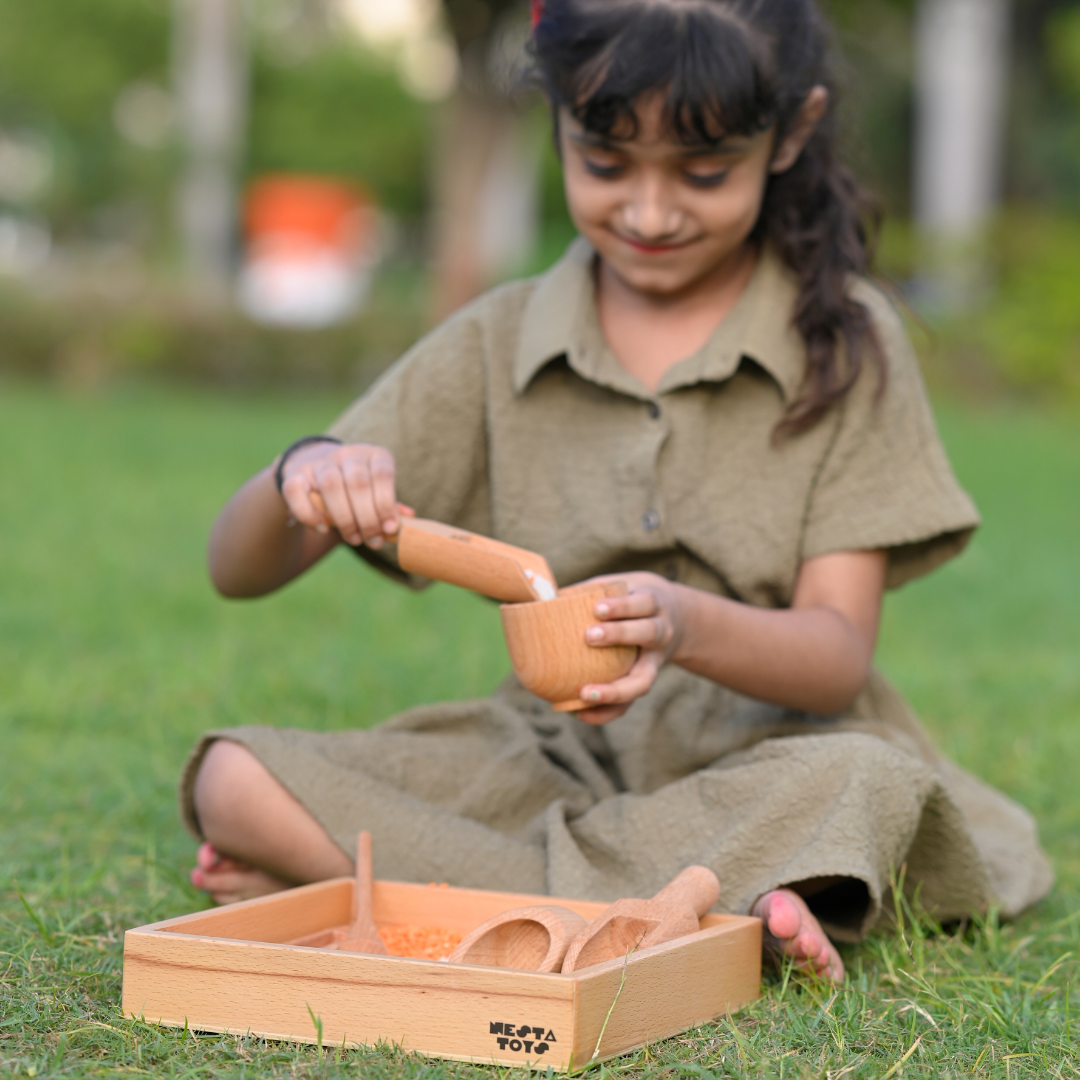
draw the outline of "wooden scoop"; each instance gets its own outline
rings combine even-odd
[[[555,577],[543,556],[484,536],[427,519],[402,517],[397,538],[399,564],[403,570],[463,587],[504,602],[524,602],[554,598],[556,594]]]
[[[556,594],[555,577],[542,555],[480,535],[432,520],[401,515],[399,531],[391,541],[398,544],[398,563],[404,571],[459,586],[505,602],[527,602],[554,598]],[[310,497],[315,510],[325,515],[326,509],[320,494],[312,490]]]
[[[501,913],[474,928],[460,943],[448,959],[452,962],[547,972],[559,971],[569,944],[586,926],[586,919],[574,912],[561,906],[545,905],[512,909]]]
[[[720,884],[715,874],[706,867],[694,865],[685,869],[650,900],[620,899],[584,928],[571,944],[564,959],[561,971],[567,973],[611,959],[625,957],[630,950],[636,951],[698,931],[701,918],[720,896]]]
[[[374,954],[387,955],[387,949],[380,936],[372,917],[372,853],[370,832],[362,831],[358,835],[356,866],[356,883],[354,891],[354,914],[353,921],[348,930],[343,932],[337,943],[338,950]]]

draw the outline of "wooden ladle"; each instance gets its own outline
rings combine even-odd
[[[512,909],[501,913],[474,928],[460,943],[448,959],[452,962],[547,972],[559,971],[570,942],[586,927],[586,919],[563,906],[543,905]]]
[[[569,946],[560,971],[567,973],[612,959],[626,956],[628,952],[652,946],[698,931],[701,918],[720,897],[720,884],[715,874],[706,867],[694,865],[686,868],[651,899],[620,899],[584,928]]]
[[[353,920],[348,929],[340,933],[336,946],[338,950],[383,955],[387,955],[387,949],[379,934],[372,916],[372,886],[373,882],[371,836],[369,832],[363,831],[358,835]]]

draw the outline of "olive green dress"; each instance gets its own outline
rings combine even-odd
[[[833,937],[857,940],[888,910],[890,875],[904,865],[907,883],[942,920],[995,906],[1013,915],[1048,892],[1053,878],[1028,812],[938,755],[900,695],[875,671],[850,709],[826,718],[764,704],[670,665],[624,716],[599,729],[558,713],[510,681],[488,699],[419,707],[368,730],[321,733],[256,726],[211,731],[190,757],[180,786],[184,820],[198,834],[191,793],[201,756],[215,737],[245,744],[349,854],[359,829],[372,831],[376,873],[381,877],[600,899],[649,895],[688,863],[709,864],[722,880],[721,910],[745,913],[765,890],[797,884]],[[753,605],[789,606],[801,562],[832,551],[888,549],[890,588],[920,576],[961,551],[979,520],[942,451],[913,354],[896,312],[870,283],[853,279],[850,292],[869,308],[889,364],[885,385],[869,365],[842,404],[806,433],[774,441],[773,430],[801,386],[806,353],[790,319],[798,288],[776,256],[765,251],[743,296],[699,352],[670,368],[653,395],[621,367],[602,339],[594,299],[592,249],[580,239],[548,274],[489,292],[421,341],[329,428],[341,439],[387,446],[397,459],[399,497],[422,514],[543,553],[563,586],[599,574],[645,570]],[[390,554],[358,552],[382,571],[404,579]]]

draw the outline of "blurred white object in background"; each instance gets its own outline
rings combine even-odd
[[[258,322],[301,328],[319,328],[339,323],[358,312],[366,299],[377,254],[377,216],[370,197],[351,185],[333,179],[299,176],[269,176],[257,181],[248,191],[245,209],[246,248],[239,280],[239,300],[244,311]]]
[[[460,66],[456,48],[450,39],[440,36],[419,36],[405,41],[402,45],[398,61],[398,74],[404,89],[413,96],[424,101],[441,101],[450,95],[457,84]]]
[[[920,0],[916,28],[916,96],[917,138],[915,160],[915,207],[918,223],[930,232],[952,236],[969,235],[987,220],[1000,195],[1003,155],[1010,10],[1008,0]]]
[[[45,192],[53,178],[54,164],[52,148],[46,139],[33,133],[0,131],[0,200],[21,204],[31,202]]]
[[[52,247],[50,230],[44,222],[24,218],[14,214],[0,213],[0,274],[26,277],[43,268],[48,261]]]
[[[139,80],[126,85],[116,97],[113,107],[113,122],[119,134],[127,141],[143,149],[152,150],[159,149],[167,144],[172,135],[174,126],[174,111],[172,97],[165,88],[149,80]]]
[[[340,9],[345,19],[365,40],[374,45],[395,43],[428,32],[438,19],[438,6],[435,0],[340,0]]]
[[[236,179],[246,130],[248,93],[248,42],[245,9],[243,0],[173,0],[174,19],[175,117],[187,159],[178,195],[180,229],[190,285],[217,299],[226,296],[233,269],[236,233]]]
[[[1005,137],[1010,19],[1010,0],[919,0],[916,25],[916,131],[914,193],[915,218],[921,234],[920,268],[910,290],[915,301],[927,311],[954,312],[970,309],[985,301],[992,291],[991,270],[985,253],[986,228],[1001,196]]]
[[[539,231],[539,163],[541,144],[529,128],[519,123],[507,126],[494,141],[480,187],[476,240],[480,269],[484,280],[494,280],[519,271],[524,258],[532,251]]]
[[[42,269],[49,260],[52,249],[52,236],[48,223],[34,212],[32,205],[48,191],[54,175],[54,159],[52,147],[46,138],[33,132],[0,131],[0,200],[11,205],[12,209],[0,210],[0,274],[27,277]]]
[[[337,0],[339,12],[344,23],[369,47],[394,58],[400,83],[408,93],[423,101],[440,101],[449,96],[457,85],[460,65],[455,44],[443,25],[438,0]]]

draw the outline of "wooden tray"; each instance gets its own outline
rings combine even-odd
[[[617,1055],[733,1011],[760,996],[761,924],[757,918],[707,914],[698,932],[629,956],[564,975],[332,951],[289,943],[350,922],[354,879],[341,878],[128,930],[124,937],[123,1012],[156,1024],[309,1043],[351,1047],[382,1042],[427,1055],[480,1063],[545,1066],[561,1071]],[[608,907],[603,903],[382,881],[374,882],[373,915],[378,925],[428,925],[463,933],[502,910],[539,903],[559,903],[591,919]]]

